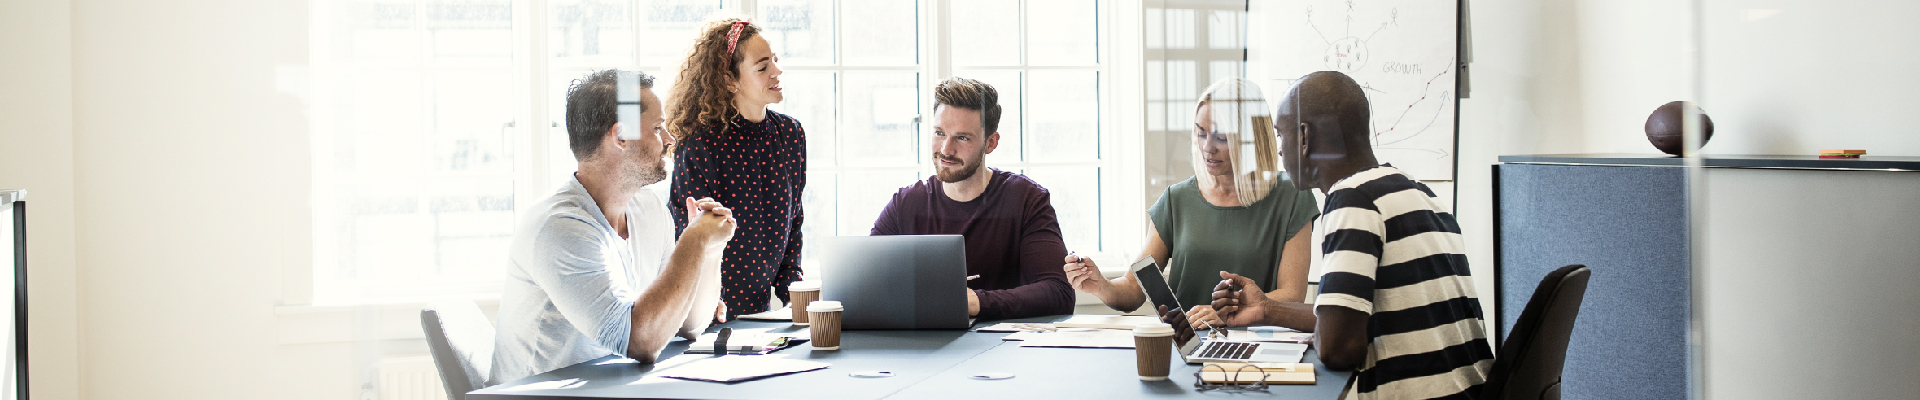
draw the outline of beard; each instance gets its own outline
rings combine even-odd
[[[625,175],[627,184],[632,188],[639,188],[659,182],[667,178],[667,173],[665,169],[665,162],[659,155],[645,157],[635,162],[629,163]]]
[[[936,178],[945,183],[953,183],[969,179],[979,172],[983,165],[984,153],[970,160],[944,157],[936,153],[933,157],[937,160],[945,160],[955,162],[959,164],[956,168],[949,170],[948,169],[936,168]]]

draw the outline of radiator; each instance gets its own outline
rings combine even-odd
[[[383,357],[378,363],[378,376],[379,400],[447,400],[445,388],[430,356]]]

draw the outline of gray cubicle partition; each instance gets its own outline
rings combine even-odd
[[[1687,397],[1686,341],[1689,301],[1689,240],[1684,168],[1665,166],[1544,165],[1507,163],[1494,166],[1496,211],[1495,294],[1499,307],[1497,337],[1503,340],[1542,278],[1550,271],[1569,264],[1586,264],[1593,272],[1569,346],[1563,374],[1562,398],[1571,400],[1600,399],[1681,399]]]

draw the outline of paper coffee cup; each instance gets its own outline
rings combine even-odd
[[[795,281],[789,285],[790,299],[789,306],[792,311],[792,324],[800,326],[809,326],[809,317],[807,308],[810,303],[819,299],[821,286],[818,281]]]
[[[1133,330],[1135,342],[1137,369],[1140,381],[1160,381],[1167,380],[1169,374],[1172,350],[1172,340],[1175,330],[1169,325],[1164,323],[1138,324]]]
[[[813,301],[806,307],[811,323],[811,344],[815,350],[837,350],[840,346],[842,307],[840,301],[822,301]]]

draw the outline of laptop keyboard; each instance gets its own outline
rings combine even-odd
[[[1247,359],[1251,357],[1256,346],[1254,343],[1236,342],[1209,342],[1207,348],[1202,351],[1198,356],[1202,358],[1219,359]]]

